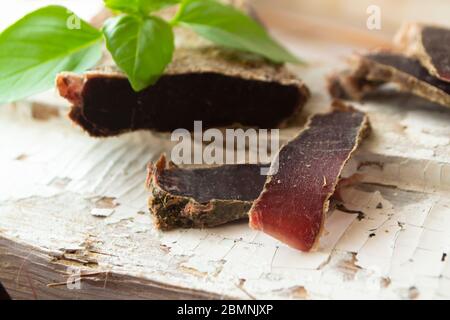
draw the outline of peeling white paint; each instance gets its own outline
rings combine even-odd
[[[115,211],[114,209],[98,208],[95,208],[91,209],[91,215],[98,217],[107,217],[111,216],[114,212]]]

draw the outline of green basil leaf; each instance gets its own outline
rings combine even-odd
[[[56,6],[48,6],[28,14],[5,30],[0,35],[0,103],[6,103],[18,100],[51,88],[54,84],[56,74],[63,71],[81,72],[95,65],[101,57],[101,33],[91,26],[74,15],[64,7]]]
[[[127,13],[147,15],[148,13],[162,9],[166,7],[174,5],[180,2],[182,0],[104,0],[106,6],[111,9],[116,10]]]
[[[172,23],[188,26],[201,36],[220,45],[254,53],[261,55],[275,62],[291,62],[300,63],[299,59],[294,56],[270,37],[262,26],[252,19],[240,11],[230,6],[224,5],[214,0],[187,0],[183,1],[179,11]]]
[[[174,49],[174,38],[172,27],[165,21],[157,17],[143,17],[127,15],[112,18],[106,21],[103,31],[105,35],[107,47],[111,53],[115,62],[127,75],[132,87],[135,91],[139,91],[154,83],[164,71],[167,65],[171,62]]]

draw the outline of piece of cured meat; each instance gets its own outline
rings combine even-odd
[[[397,34],[395,38],[396,43],[402,51],[417,58],[421,63],[432,75],[441,80],[448,82],[450,82],[450,29],[438,26],[430,25],[426,25],[415,23],[410,23],[404,25]]]
[[[270,63],[265,60],[251,56],[213,47],[179,48],[175,53],[173,62],[169,65],[164,75],[153,85],[139,92],[134,92],[125,75],[115,69],[107,68],[99,69],[80,75],[69,73],[62,73],[57,78],[57,87],[60,94],[72,103],[69,117],[92,136],[103,137],[112,136],[131,131],[144,129],[165,132],[169,132],[179,128],[193,129],[195,120],[203,120],[203,128],[237,125],[265,128],[273,128],[281,126],[289,118],[299,112],[309,97],[309,91],[303,82],[292,74],[283,66]]]
[[[225,165],[205,168],[187,169],[180,168],[172,164],[167,163],[164,155],[157,162],[148,166],[147,187],[150,192],[149,207],[158,228],[165,230],[176,228],[195,228],[212,227],[236,220],[248,217],[248,212],[253,202],[259,195],[265,183],[266,176],[260,174],[261,165],[249,164]]]
[[[368,131],[369,126],[367,117],[363,112],[342,108],[326,114],[316,115],[312,117],[304,130],[280,150],[278,156],[278,171],[267,179],[262,193],[254,203],[249,213],[251,227],[262,231],[299,250],[308,251],[315,247],[322,231],[325,214],[328,210],[329,200],[333,193],[339,180],[341,171],[350,156]]]
[[[351,68],[340,73],[332,75],[329,79],[329,90],[331,95],[336,98],[356,100],[360,100],[367,94],[372,92],[381,85],[387,83],[393,83],[399,86],[401,90],[411,93],[444,106],[450,107],[450,83],[441,80],[430,74],[426,68],[422,66],[418,60],[398,53],[383,51],[378,51],[362,55],[355,56]]]

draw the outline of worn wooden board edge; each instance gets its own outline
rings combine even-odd
[[[68,273],[68,266],[75,262],[58,260],[57,263],[47,252],[8,239],[0,235],[0,280],[4,285],[12,299],[26,300],[71,299],[93,299],[100,300],[123,299],[127,300],[156,299],[221,299],[231,299],[235,297],[215,294],[208,292],[164,284],[159,282],[108,271],[93,271],[86,267],[80,275]],[[78,280],[80,288],[71,289],[71,285],[77,285]],[[52,279],[53,283],[48,283],[48,279]]]

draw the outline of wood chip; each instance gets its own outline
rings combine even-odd
[[[115,211],[114,209],[102,208],[93,208],[91,211],[91,215],[97,217],[101,217],[103,218],[111,216],[114,212]]]

